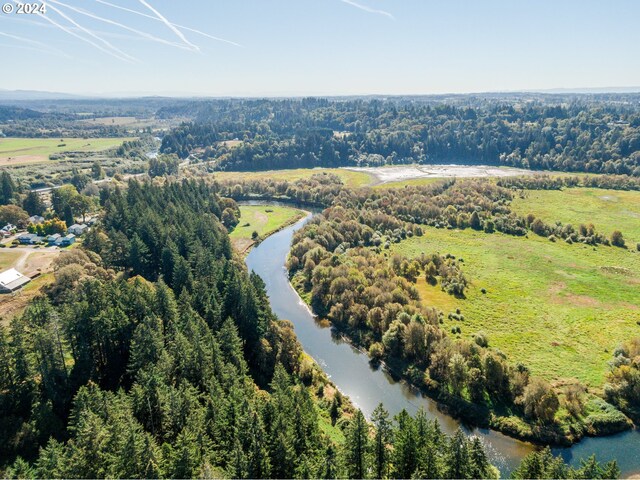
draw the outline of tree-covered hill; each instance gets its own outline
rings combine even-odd
[[[410,98],[336,100],[318,99],[201,101],[160,109],[158,116],[185,116],[194,120],[165,134],[162,145],[163,152],[175,153],[184,158],[193,153],[204,159],[215,159],[217,168],[224,170],[259,170],[323,166],[374,165],[405,163],[450,163],[504,165],[538,169],[640,175],[640,102],[637,94],[609,95],[547,96],[522,94],[514,96],[463,96],[440,99]],[[228,140],[239,140],[238,144],[228,145]]]

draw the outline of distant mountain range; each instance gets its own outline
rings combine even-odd
[[[174,94],[156,94],[127,92],[77,95],[68,93],[32,90],[14,90],[0,89],[0,102],[21,101],[56,100],[77,100],[100,99],[133,98],[147,98],[151,97],[162,98],[221,98],[244,97],[277,97],[282,98],[312,96],[338,98],[342,95],[313,95],[295,94],[287,95],[283,94],[273,95],[207,95],[182,93]],[[529,93],[556,94],[596,94],[619,93],[640,93],[640,86],[633,87],[595,87],[573,88],[533,89],[506,91],[458,93],[453,95],[477,94],[506,94]],[[378,94],[374,95],[343,95],[347,97],[407,97],[440,96],[444,94],[391,94],[385,95]]]
[[[75,99],[82,99],[88,97],[66,93],[29,90],[12,90],[0,89],[0,101],[11,101],[34,100],[57,100],[62,99],[66,100]]]

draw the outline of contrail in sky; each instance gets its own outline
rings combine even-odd
[[[65,19],[84,32],[102,43],[109,48],[131,61],[137,60],[135,58],[123,52],[114,46],[109,42],[98,36],[88,29],[82,26],[59,9],[49,4],[48,6],[57,13]]]
[[[27,38],[6,33],[0,31],[0,36],[2,36],[23,42],[27,42],[35,46],[33,47],[28,47],[31,49],[42,51],[41,49],[47,50],[51,53],[53,53],[69,58],[74,58],[69,55],[59,50],[44,43],[34,40]],[[23,48],[27,46],[22,45]],[[34,47],[41,47],[39,49]]]
[[[387,17],[395,21],[395,17],[390,13],[386,11],[372,8],[368,6],[358,3],[353,0],[340,0],[344,3],[370,13],[382,15]]]
[[[193,49],[199,51],[199,47],[195,45],[188,41],[184,35],[170,22],[159,12],[154,8],[145,0],[139,0],[140,3],[145,6],[151,11],[171,30],[187,45]]]
[[[145,32],[137,30],[122,24],[103,17],[98,16],[92,13],[72,6],[56,0],[48,0],[48,3],[53,3],[69,9],[86,16],[124,29],[132,32],[147,39],[175,47],[190,50],[190,48],[182,44],[165,40],[166,39],[159,38]]]
[[[74,32],[65,26],[58,23],[49,17],[38,12],[37,15],[67,33],[85,42],[90,44],[96,48],[120,60],[131,62],[126,57],[122,57],[118,55],[112,51],[102,47],[102,46]],[[13,0],[13,2],[19,5],[24,5],[20,0]]]
[[[172,23],[172,25],[183,30],[186,30],[203,36],[211,39],[233,45],[239,47],[243,47],[241,44],[222,38],[214,36],[204,32],[182,25]],[[144,17],[158,21],[162,21],[157,17],[141,12],[111,3],[104,0],[94,0],[97,2],[111,7],[117,9],[121,10]]]

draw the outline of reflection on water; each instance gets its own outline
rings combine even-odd
[[[294,232],[305,224],[311,215],[294,225],[284,229],[268,238],[250,252],[246,259],[247,267],[261,276],[265,283],[272,309],[279,318],[290,320],[294,325],[297,336],[304,349],[323,369],[342,393],[350,397],[353,402],[368,418],[381,401],[393,416],[404,408],[414,415],[421,406],[430,418],[439,420],[444,432],[452,433],[460,426],[469,434],[476,435],[484,441],[490,459],[507,477],[523,456],[535,448],[530,444],[516,440],[491,430],[464,426],[439,410],[436,403],[406,382],[393,377],[385,367],[371,365],[368,357],[314,318],[309,308],[299,297],[289,282],[284,265]],[[569,449],[556,449],[569,463],[578,464],[580,459],[596,453],[598,460],[605,461],[617,457],[623,476],[640,470],[640,435],[636,430],[611,437],[590,438]]]

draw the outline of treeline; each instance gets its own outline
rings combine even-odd
[[[384,100],[339,100],[313,99],[291,100],[226,100],[195,102],[188,106],[161,109],[160,115],[186,115],[195,119],[169,132],[163,140],[163,152],[177,154],[183,158],[196,151],[204,159],[215,157],[219,170],[261,170],[318,166],[373,165],[408,163],[457,163],[503,165],[535,169],[618,174],[640,176],[640,109],[637,102],[613,102],[610,97],[511,97],[507,96],[430,101],[394,99]],[[240,139],[240,145],[229,149],[222,141]]]
[[[79,193],[76,184],[82,190],[90,180],[86,175],[75,172],[71,180],[73,184],[66,185],[51,191],[51,209],[46,206],[39,193],[32,191],[22,193],[23,189],[13,181],[12,177],[5,171],[1,171],[0,176],[0,225],[4,226],[10,224],[20,228],[29,228],[32,233],[46,234],[66,232],[66,227],[76,223],[76,218],[80,218],[84,221],[87,214],[97,208],[97,202],[95,198]],[[30,224],[29,216],[43,216],[45,222],[38,225]]]
[[[0,105],[0,136],[31,138],[66,138],[70,137],[85,138],[108,137],[123,137],[132,133],[130,128],[114,124],[101,124],[86,122],[92,118],[99,118],[101,114],[97,113],[95,117],[87,116],[86,106],[77,105],[77,108],[65,108],[61,102],[52,101],[43,103],[37,102],[15,102],[19,103],[26,103],[28,108],[16,106]],[[114,116],[126,116],[126,113],[119,113]],[[151,133],[151,128],[146,128],[147,133]],[[106,112],[104,116],[113,116]]]
[[[554,241],[561,239],[569,243],[599,244],[625,247],[625,242],[621,232],[615,230],[608,235],[597,231],[593,224],[574,226],[557,222],[550,224],[532,214],[522,217],[511,210],[510,204],[518,190],[530,185],[534,188],[557,184],[555,179],[543,176],[495,183],[489,180],[446,180],[423,186],[409,186],[399,189],[350,189],[343,186],[340,178],[332,174],[322,173],[292,182],[264,179],[243,181],[221,182],[216,184],[221,194],[238,199],[249,199],[254,197],[291,200],[297,202],[323,206],[341,206],[345,208],[360,209],[381,213],[407,224],[414,224],[445,228],[472,229],[488,233],[499,232],[511,235],[524,236],[531,232]],[[598,184],[605,185],[616,184],[619,177],[605,177]],[[595,186],[587,176],[585,185]],[[392,241],[398,235],[388,235]]]
[[[604,388],[605,397],[637,421],[640,420],[640,338],[635,338],[626,342],[614,351],[614,357],[610,363],[611,369]]]
[[[557,176],[553,177],[548,175],[540,174],[530,176],[504,177],[497,180],[497,185],[516,190],[559,190],[563,188],[570,188],[579,187],[608,189],[629,191],[640,190],[640,180],[636,178],[624,175]]]

